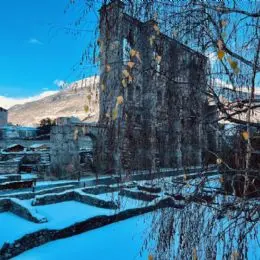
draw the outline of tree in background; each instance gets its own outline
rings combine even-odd
[[[41,120],[40,123],[39,127],[37,129],[37,135],[49,135],[51,131],[52,126],[55,126],[56,125],[56,121],[55,119],[53,120],[49,118],[45,118]]]

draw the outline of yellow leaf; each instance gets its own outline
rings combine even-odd
[[[118,113],[117,107],[113,109],[112,114],[112,119],[115,120],[117,119]]]
[[[131,69],[134,67],[135,63],[130,61],[127,63],[127,66]]]
[[[127,82],[124,78],[122,81],[122,83],[123,87],[127,87]]]
[[[130,52],[130,56],[132,57],[136,56],[137,51],[133,49],[131,49]]]
[[[156,60],[158,64],[161,63],[162,56],[158,55],[156,56]]]
[[[235,251],[236,252],[232,252],[231,259],[231,260],[235,260],[239,259],[239,253]]]
[[[123,96],[118,96],[117,99],[117,104],[121,105],[121,103],[122,105],[124,101]]]
[[[129,75],[128,79],[128,83],[132,83],[133,81],[133,79],[131,75]]]
[[[216,163],[219,165],[223,163],[221,162],[223,162],[221,158],[217,158]]]
[[[247,131],[243,131],[242,134],[243,139],[246,141],[249,139],[249,133]]]
[[[84,108],[84,110],[87,114],[89,111],[89,106],[85,105]]]
[[[197,260],[198,259],[197,254],[197,252],[196,248],[193,248],[192,260]]]
[[[218,57],[221,61],[225,55],[225,52],[223,50],[219,50],[218,53]]]
[[[106,72],[110,72],[111,71],[111,67],[108,63],[106,66]]]
[[[101,85],[101,90],[104,92],[106,88],[104,84]]]
[[[156,35],[153,35],[149,38],[150,46],[153,46],[154,41],[156,37],[154,36]]]
[[[123,70],[122,72],[125,77],[128,78],[130,74],[129,73],[127,70]]]
[[[237,69],[237,65],[238,65],[236,61],[232,61],[231,63],[230,61],[230,65],[233,70],[236,70]]]
[[[154,257],[151,255],[149,255],[148,258],[148,260],[154,260]]]
[[[160,31],[159,27],[156,23],[153,27],[157,34],[161,33],[160,32]]]

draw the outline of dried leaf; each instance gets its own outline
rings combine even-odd
[[[133,49],[131,49],[130,52],[130,56],[132,57],[136,56],[137,51]]]
[[[224,183],[224,179],[222,175],[219,179],[220,182],[223,183]]]
[[[159,65],[161,62],[162,56],[158,55],[156,55],[156,60]]]
[[[151,255],[149,255],[148,258],[148,260],[154,260],[154,257]]]
[[[123,70],[122,72],[125,77],[128,78],[130,74],[129,73],[127,70]]]
[[[135,63],[130,61],[127,63],[127,66],[131,69],[134,67]]]
[[[127,83],[126,79],[123,79],[122,82],[123,87],[127,87]]]
[[[223,50],[219,50],[217,56],[218,54],[218,57],[221,61],[225,55],[225,52]]]
[[[231,260],[235,260],[239,259],[239,253],[236,251],[234,251],[233,253],[232,251]]]
[[[111,67],[108,63],[106,66],[106,72],[110,72],[111,71]]]
[[[149,39],[150,46],[152,47],[154,43],[155,38],[156,39],[155,35],[152,35]]]
[[[130,74],[128,78],[128,83],[132,83],[133,82],[133,78]]]
[[[118,111],[117,107],[113,109],[112,114],[112,119],[115,120],[117,119],[118,115]]]
[[[233,70],[237,69],[237,67],[238,63],[236,61],[232,61],[230,64],[230,65]]]
[[[123,104],[124,101],[123,96],[118,96],[117,99],[117,104],[119,105]]]
[[[198,259],[197,255],[197,251],[196,248],[193,248],[192,259],[193,260],[197,260]]]
[[[249,133],[247,131],[243,131],[242,134],[243,139],[246,141],[248,141],[249,137]]]

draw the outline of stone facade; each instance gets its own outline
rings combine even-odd
[[[78,171],[79,160],[80,137],[88,135],[93,139],[93,157],[95,168],[100,172],[118,172],[131,171],[144,169],[155,170],[159,168],[176,168],[194,166],[200,166],[204,159],[204,152],[208,149],[207,126],[206,112],[209,106],[205,93],[207,85],[206,72],[208,68],[206,57],[175,40],[161,33],[155,21],[148,21],[144,23],[124,13],[124,5],[120,0],[115,0],[100,9],[100,35],[98,40],[100,52],[100,82],[99,99],[100,109],[99,120],[96,125],[72,123],[65,119],[52,129],[51,140],[53,146],[52,153],[52,170],[63,175],[67,172],[69,166]],[[210,137],[215,136],[214,132]]]
[[[0,108],[0,127],[3,126],[7,125],[8,121],[8,111],[5,109],[1,107]]]
[[[205,95],[206,83],[207,58],[175,40],[159,32],[159,27],[155,21],[142,22],[124,13],[124,4],[116,0],[100,9],[100,36],[99,41],[101,66],[100,83],[100,114],[99,123],[107,126],[108,142],[100,151],[103,155],[102,165],[104,169],[113,169],[117,171],[132,169],[152,169],[158,167],[177,167],[195,165],[201,165],[206,147],[206,126],[203,119],[208,103]],[[118,104],[117,97],[123,97],[123,104]]]

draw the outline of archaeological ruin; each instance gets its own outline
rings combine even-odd
[[[201,166],[205,157],[205,152],[209,149],[213,150],[217,149],[217,132],[211,130],[209,135],[208,126],[209,113],[216,116],[215,106],[210,106],[206,95],[207,83],[206,73],[208,69],[206,57],[160,32],[158,24],[153,20],[142,22],[130,16],[124,12],[124,5],[121,1],[115,0],[100,8],[100,33],[98,41],[100,52],[100,68],[99,97],[100,111],[98,123],[94,125],[70,123],[66,121],[54,127],[51,135],[52,151],[52,170],[61,174],[71,168],[75,170],[80,161],[79,148],[82,137],[90,136],[93,142],[93,162],[95,169],[101,172],[120,172],[140,169],[175,168],[187,166]]]

